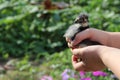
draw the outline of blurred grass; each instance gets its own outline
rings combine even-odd
[[[52,77],[53,79],[54,80],[61,80],[62,76],[61,78],[61,75],[64,70],[64,69],[69,68],[67,69],[72,69],[71,62],[71,53],[69,49],[68,49],[64,51],[62,51],[59,53],[55,53],[52,55],[47,55],[43,62],[43,63],[40,64],[35,66],[36,65],[32,65],[28,67],[24,66],[29,64],[30,63],[23,64],[20,66],[18,66],[18,62],[19,64],[23,62],[23,60],[17,61],[17,63],[14,62],[13,64],[17,66],[14,66],[18,69],[16,70],[7,70],[5,74],[0,74],[0,80],[40,80],[41,77],[45,75],[48,75]],[[24,67],[23,69],[21,68]]]

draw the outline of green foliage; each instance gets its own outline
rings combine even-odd
[[[49,75],[53,77],[54,79],[55,80],[61,80],[62,76],[61,78],[61,73],[63,72],[65,68],[69,68],[72,69],[71,62],[70,63],[71,58],[70,56],[72,55],[69,49],[64,50],[66,51],[62,51],[58,53],[54,53],[53,55],[46,55],[46,56],[42,64],[43,65],[33,65],[34,61],[33,63],[29,61],[28,61],[27,57],[28,58],[27,56],[21,59],[15,60],[10,61],[9,64],[13,64],[15,68],[15,70],[6,70],[6,73],[4,74],[1,73],[0,76],[0,80],[41,80],[42,76],[47,75]],[[66,56],[64,55],[65,53],[66,55]],[[63,66],[64,65],[66,66]]]

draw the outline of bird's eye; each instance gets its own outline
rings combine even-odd
[[[88,19],[88,16],[85,16],[86,19]]]
[[[83,23],[85,19],[83,17],[82,21]]]

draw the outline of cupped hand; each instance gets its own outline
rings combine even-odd
[[[73,53],[72,58],[72,64],[74,69],[78,71],[92,71],[101,70],[105,68],[106,68],[106,67],[102,61],[100,56],[102,53],[100,52],[104,51],[101,49],[104,49],[105,46],[101,46],[97,45],[98,46],[90,46],[82,48],[79,48],[71,49],[72,53]],[[77,60],[79,57],[81,61],[77,61]]]
[[[89,40],[98,42],[104,45],[108,45],[109,37],[109,32],[104,31],[92,28],[89,28],[81,32],[77,33],[74,40],[70,40],[69,38],[66,38],[67,44],[68,42],[68,47],[73,48],[82,41],[86,39],[90,39]]]

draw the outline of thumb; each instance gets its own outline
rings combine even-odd
[[[87,29],[83,31],[78,33],[77,35],[76,33],[75,39],[70,43],[74,46],[81,42],[82,41],[91,37],[91,29]]]
[[[72,64],[75,70],[78,71],[84,71],[85,69],[85,65],[82,61],[78,62],[77,62],[75,58],[76,58],[74,54],[72,57]]]
[[[82,48],[75,48],[71,50],[73,54],[73,55],[80,56],[81,56],[82,52]]]

